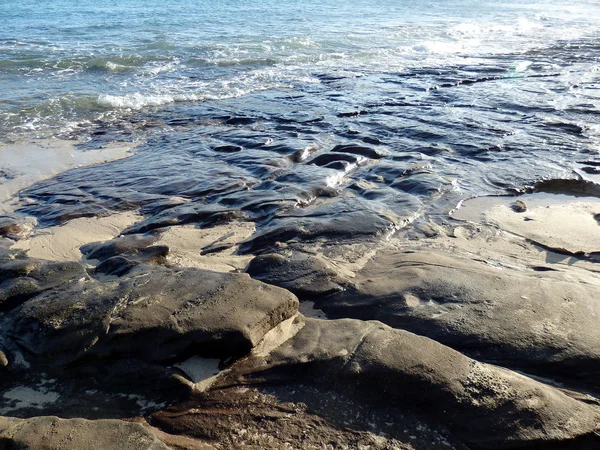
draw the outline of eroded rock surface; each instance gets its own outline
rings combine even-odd
[[[2,335],[6,340],[53,365],[63,365],[72,362],[86,354],[107,357],[113,355],[129,356],[148,361],[162,361],[175,358],[183,353],[195,352],[204,356],[240,355],[250,350],[268,330],[297,311],[297,301],[293,295],[283,290],[253,280],[242,274],[225,274],[196,269],[172,269],[144,266],[142,270],[115,281],[77,280],[63,285],[61,289],[48,291],[14,309],[3,318]]]
[[[284,288],[303,298],[319,298],[343,290],[347,280],[333,266],[324,259],[317,256],[311,256],[295,253],[288,257],[277,253],[259,255],[251,261],[246,271],[253,278],[273,284]]]
[[[82,419],[63,419],[56,417],[49,416],[45,417],[35,417],[28,420],[0,417],[0,448],[5,449],[42,450],[51,449],[61,450],[76,449],[132,450],[166,450],[170,449],[149,430],[140,424],[116,420],[100,420],[94,421]]]
[[[253,450],[294,448],[306,450],[320,450],[324,448],[336,448],[382,450],[405,450],[414,449],[411,445],[388,436],[382,436],[370,431],[358,431],[342,425],[336,425],[309,410],[305,404],[278,401],[276,397],[264,394],[254,389],[234,387],[212,391],[201,395],[197,395],[186,401],[154,414],[149,420],[152,425],[172,435],[184,436],[193,439],[206,440],[220,449],[234,449]],[[451,449],[452,447],[439,445],[437,448]]]
[[[332,321],[298,318],[306,323],[296,335],[266,357],[257,356],[239,363],[238,372],[247,374],[239,381],[258,383],[307,383],[320,385],[324,390],[339,389],[345,392],[354,392],[358,402],[375,403],[416,411],[438,429],[447,429],[452,437],[472,448],[534,448],[541,445],[561,445],[565,448],[591,448],[600,444],[600,438],[596,433],[599,425],[600,409],[574,399],[557,389],[505,369],[480,363],[432,340],[405,331],[393,329],[380,323],[347,319]]]
[[[600,331],[596,324],[600,311],[600,304],[597,299],[600,288],[600,280],[595,274],[557,270],[527,271],[496,267],[482,261],[431,251],[391,251],[379,253],[357,276],[351,287],[345,291],[320,300],[315,304],[331,317],[351,317],[369,320],[379,320],[392,326],[426,336],[480,359],[582,384],[595,390],[600,388],[597,380],[600,373]]]
[[[149,246],[155,243],[161,236],[157,233],[148,233],[146,234],[135,234],[120,236],[112,240],[104,242],[96,242],[84,245],[80,249],[82,254],[89,259],[95,259],[102,261],[114,256],[134,250],[138,250]]]

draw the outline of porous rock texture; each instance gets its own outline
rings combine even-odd
[[[243,274],[171,266],[166,245],[154,245],[160,229],[145,235],[134,234],[81,248],[98,266],[88,268],[78,261],[59,263],[34,259],[13,250],[0,251],[0,448],[237,449],[258,450],[267,448],[407,450],[544,449],[594,449],[600,447],[600,402],[596,399],[599,349],[597,294],[600,284],[595,272],[563,266],[511,267],[434,249],[380,248],[361,265],[345,266],[296,244],[318,245],[310,233],[292,236],[300,242],[279,248],[275,234]],[[323,310],[331,320],[309,319],[298,313],[298,296]],[[261,240],[260,234],[248,241],[246,251]],[[528,373],[549,377],[534,380]],[[348,222],[348,237],[355,226]],[[376,223],[377,234],[386,231]]]
[[[316,304],[331,317],[351,317],[368,320],[379,320],[389,325],[429,337],[478,359],[551,377],[598,391],[600,370],[600,329],[597,325],[600,309],[598,298],[600,279],[594,272],[571,270],[567,268],[519,270],[508,267],[497,267],[483,261],[432,251],[382,251],[357,274],[350,287],[327,298],[322,298]]]
[[[409,409],[417,412],[430,424],[438,428],[446,428],[454,440],[473,448],[529,448],[542,445],[564,445],[576,448],[580,445],[600,445],[600,438],[597,434],[600,410],[596,405],[589,405],[572,398],[560,390],[503,368],[478,362],[433,340],[406,331],[393,329],[379,322],[344,319],[331,321],[298,318],[304,325],[297,334],[266,357],[256,356],[239,363],[237,383],[257,383],[316,384],[325,392],[332,390],[353,391],[356,397],[356,403],[372,403]]]

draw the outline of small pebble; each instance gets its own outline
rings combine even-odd
[[[8,360],[4,352],[0,351],[0,368],[4,368],[8,366]]]
[[[511,204],[511,208],[516,212],[521,213],[527,211],[527,207],[525,203],[522,201],[518,200]]]

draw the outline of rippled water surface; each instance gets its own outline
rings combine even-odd
[[[212,214],[249,218],[281,233],[271,239],[312,238],[346,226],[329,219],[350,223],[368,222],[378,234],[402,224],[420,214],[445,212],[465,196],[502,192],[529,185],[542,178],[567,176],[574,170],[597,167],[600,144],[600,3],[593,1],[378,1],[371,2],[206,0],[200,1],[6,1],[0,2],[0,139],[7,141],[54,136],[87,139],[89,149],[111,140],[148,139],[135,157],[97,167],[76,170],[31,188],[27,194],[38,202],[28,209],[49,223],[102,211],[142,207],[147,215],[166,214],[185,222]],[[303,223],[303,231],[290,231],[292,223]],[[65,206],[59,213],[50,204]],[[348,235],[361,232],[349,227]]]

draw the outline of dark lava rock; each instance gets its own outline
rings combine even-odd
[[[145,234],[135,234],[120,236],[111,240],[103,242],[96,242],[87,244],[80,247],[80,251],[88,259],[95,259],[102,261],[111,257],[130,251],[147,247],[155,243],[161,236],[157,233],[149,233]]]
[[[451,435],[471,448],[499,449],[504,448],[594,448],[600,445],[600,437],[596,434],[600,408],[571,398],[560,390],[502,368],[477,362],[435,341],[373,321],[369,322],[347,319],[332,321],[299,318],[300,331],[266,357],[256,356],[240,361],[231,370],[244,383],[288,383],[295,387],[300,383],[319,385],[328,393],[336,389],[356,393],[356,403],[378,403],[396,406],[400,412],[407,409],[419,412],[431,426],[448,430]]]
[[[7,449],[45,450],[50,449],[62,450],[73,449],[133,450],[168,450],[169,448],[148,429],[141,424],[116,420],[100,420],[94,421],[82,419],[63,419],[56,417],[49,416],[45,417],[34,417],[26,420],[8,417],[0,417],[0,448]]]
[[[478,359],[524,370],[600,391],[599,377],[600,373],[600,329],[596,323],[600,313],[600,303],[596,300],[600,291],[600,282],[593,274],[567,269],[559,271],[522,271],[505,268],[501,269],[474,260],[436,252],[419,252],[385,251],[380,253],[357,274],[351,286],[344,291],[317,301],[316,306],[332,318],[350,317],[368,320],[379,320],[391,326],[411,331],[429,337]]]
[[[27,301],[4,316],[0,323],[0,339],[26,352],[31,362],[40,362],[54,367],[71,363],[86,355],[107,358],[112,356],[136,358],[144,361],[157,362],[181,358],[192,354],[221,358],[244,355],[274,326],[297,312],[298,300],[290,292],[250,279],[246,274],[227,274],[195,269],[172,270],[160,267],[143,266],[143,270],[132,271],[130,276],[114,281],[99,281],[91,279],[82,279],[45,292]]]
[[[323,296],[342,291],[345,280],[339,276],[337,270],[323,259],[315,256],[310,256],[295,252],[289,258],[279,254],[267,254],[258,256],[251,261],[246,271],[252,278],[287,289],[303,299],[310,299]]]

